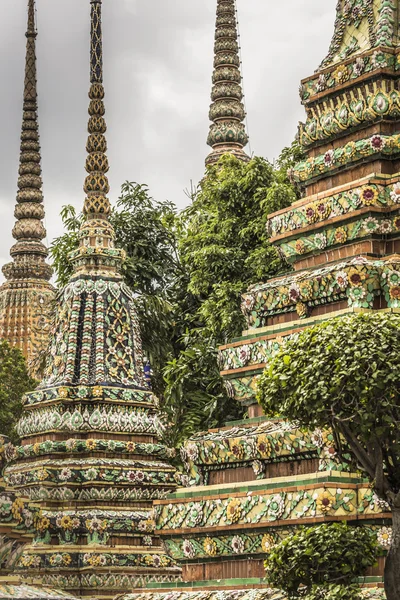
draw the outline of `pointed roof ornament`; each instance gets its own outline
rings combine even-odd
[[[23,101],[23,114],[19,166],[18,188],[14,213],[16,221],[12,234],[16,242],[10,250],[12,262],[3,266],[2,270],[6,280],[0,288],[0,337],[8,340],[10,344],[19,347],[27,359],[31,373],[36,377],[40,377],[39,356],[47,345],[50,326],[51,302],[54,298],[55,290],[49,282],[52,275],[52,269],[46,262],[48,251],[42,240],[47,236],[43,223],[44,215],[41,169],[41,152],[39,138],[37,95],[36,46],[37,31],[35,25],[35,0],[28,0],[28,15],[24,90]]]
[[[248,136],[246,132],[244,122],[246,115],[243,101],[242,79],[240,69],[240,62],[235,0],[217,0],[217,17],[216,21],[214,70],[213,75],[212,102],[209,114],[210,119],[213,123],[210,127],[207,144],[213,148],[206,160],[206,166],[216,163],[223,154],[229,153],[246,162],[250,159],[243,149],[248,144]]]
[[[49,281],[52,274],[52,268],[44,261],[48,254],[47,250],[42,241],[46,236],[46,231],[43,224],[44,215],[41,169],[41,156],[39,140],[37,104],[36,44],[37,33],[35,25],[35,0],[28,0],[28,22],[26,35],[27,39],[23,110],[17,202],[14,214],[17,220],[12,233],[16,243],[11,249],[11,255],[15,261],[3,267],[3,273],[8,281],[20,279],[35,278]]]
[[[80,248],[71,254],[71,259],[74,265],[75,273],[88,272],[95,274],[107,273],[116,275],[119,270],[125,254],[123,250],[114,248],[115,233],[108,219],[111,209],[108,197],[109,185],[107,174],[109,167],[108,159],[106,154],[107,146],[105,134],[107,130],[105,116],[103,77],[103,57],[101,12],[102,0],[91,0],[91,36],[90,59],[90,76],[88,138],[86,148],[88,154],[85,167],[88,174],[85,179],[84,188],[86,195],[84,203],[83,212],[86,218],[80,233]]]

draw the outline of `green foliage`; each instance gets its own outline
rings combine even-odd
[[[333,600],[357,598],[354,591],[353,595],[341,595],[345,588],[349,592],[349,587],[355,578],[363,575],[369,567],[375,564],[378,551],[378,546],[376,535],[366,528],[350,527],[345,523],[332,523],[306,528],[301,528],[273,547],[265,563],[267,580],[271,586],[284,590],[290,598],[304,597],[308,600]]]
[[[110,220],[116,232],[116,245],[126,250],[127,259],[123,266],[125,280],[132,289],[140,294],[153,295],[165,290],[175,278],[179,265],[176,248],[176,239],[174,228],[176,209],[171,202],[157,202],[150,197],[147,186],[126,182],[121,189],[121,194],[110,216]],[[76,248],[79,242],[78,233],[83,220],[83,214],[77,215],[73,206],[69,205],[63,207],[61,215],[66,233],[53,241],[50,250],[57,276],[58,286],[66,285],[72,273],[72,267],[68,260],[68,253]]]
[[[78,232],[83,221],[83,214],[77,215],[75,209],[72,205],[62,206],[61,216],[65,232],[62,236],[54,239],[50,247],[50,253],[57,278],[57,285],[61,287],[66,285],[72,273],[72,266],[68,259],[69,253],[77,248],[79,244]]]
[[[177,274],[181,269],[180,262],[177,253],[177,244],[175,230],[176,208],[170,201],[158,202],[151,198],[147,186],[126,182],[122,187],[121,195],[117,202],[117,206],[112,212],[110,219],[116,233],[116,246],[126,249],[127,259],[124,265],[124,274],[126,282],[132,289],[140,294],[153,295],[168,294],[168,287],[174,284]]]
[[[22,397],[26,392],[35,388],[37,382],[29,376],[25,360],[21,352],[17,349],[12,347],[5,341],[0,341],[0,433],[8,437],[16,443],[17,437],[15,430],[15,426],[22,413]]]
[[[192,333],[183,339],[183,347],[178,357],[168,362],[164,370],[164,376],[166,384],[164,409],[168,415],[174,415],[174,427],[170,430],[168,437],[172,445],[178,445],[186,439],[195,431],[203,430],[221,425],[227,420],[238,418],[238,409],[237,404],[227,397],[218,369],[216,343],[213,339],[200,334],[196,336]]]
[[[340,434],[345,439],[362,468],[374,482],[378,493],[397,507],[400,498],[396,498],[400,491],[400,430],[398,426],[400,418],[400,315],[378,312],[353,315],[330,320],[302,332],[298,339],[288,342],[270,363],[260,380],[258,399],[268,415],[279,413],[308,427],[321,427],[329,424],[336,434],[337,442],[340,448]]]
[[[221,157],[217,165],[210,167],[191,204],[181,215],[181,234],[179,238],[179,249],[182,261],[189,274],[188,290],[200,299],[199,318],[220,343],[240,334],[245,322],[240,310],[240,296],[251,284],[266,280],[285,268],[275,248],[269,243],[266,227],[268,213],[288,206],[296,198],[294,191],[280,171],[276,171],[269,162],[261,158],[254,158],[248,163],[244,163],[229,155]]]
[[[220,426],[228,419],[240,419],[244,409],[227,395],[220,376],[217,361],[217,346],[241,332],[244,322],[240,307],[240,297],[249,285],[282,271],[284,266],[275,249],[270,245],[265,227],[268,212],[287,206],[296,196],[287,179],[283,168],[277,169],[261,158],[255,158],[246,164],[228,155],[215,166],[210,169],[192,198],[192,204],[179,215],[171,202],[157,202],[152,199],[146,186],[133,183],[124,183],[120,197],[110,217],[116,233],[116,244],[127,252],[124,274],[126,282],[137,294],[137,306],[145,355],[149,358],[153,373],[152,382],[154,391],[160,398],[161,408],[170,424],[166,434],[170,444],[179,445],[196,430]],[[83,218],[70,206],[63,209],[62,216],[67,233],[54,241],[51,250],[60,285],[66,284],[72,272],[66,255],[78,245],[78,232]]]

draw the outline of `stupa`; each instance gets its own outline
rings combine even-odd
[[[207,144],[213,149],[206,159],[206,165],[215,164],[223,154],[228,153],[247,163],[250,159],[243,149],[248,144],[248,137],[244,123],[246,115],[243,100],[242,78],[241,73],[235,0],[217,0],[217,10],[214,53],[214,69],[212,79],[213,84],[211,96],[212,102],[209,113],[211,124],[208,136]]]
[[[105,114],[104,99],[101,0],[91,0],[90,93],[84,209],[85,220],[81,228],[79,249],[70,254],[74,274],[58,297],[55,323],[45,375],[37,389],[25,396],[25,408],[17,430],[23,442],[14,451],[5,473],[5,483],[38,508],[32,542],[26,546],[16,565],[16,572],[26,584],[39,582],[81,597],[109,598],[129,589],[141,587],[147,582],[173,582],[181,573],[174,560],[166,555],[155,532],[152,503],[176,489],[175,470],[167,461],[174,453],[160,442],[163,427],[158,415],[157,401],[145,382],[141,342],[132,291],[124,284],[120,271],[125,252],[114,246],[114,231],[108,219],[110,213]]]
[[[28,366],[33,376],[38,376],[40,355],[47,347],[50,328],[52,302],[55,297],[55,290],[50,283],[52,268],[45,262],[48,252],[42,240],[47,236],[43,223],[44,216],[38,119],[36,61],[36,43],[37,33],[35,25],[35,0],[28,0],[28,17],[23,110],[18,188],[15,212],[16,223],[12,233],[16,242],[11,249],[12,262],[2,268],[6,280],[0,288],[0,337],[8,340],[11,344],[20,348],[28,362]]]
[[[358,311],[398,311],[400,304],[400,202],[400,120],[398,83],[400,63],[398,0],[338,0],[334,34],[329,53],[315,74],[302,82],[301,94],[307,115],[306,123],[300,125],[299,136],[307,156],[290,175],[303,189],[303,198],[284,210],[270,216],[268,225],[271,239],[294,269],[287,274],[253,287],[243,296],[243,309],[248,325],[241,337],[220,348],[221,371],[229,393],[247,408],[249,419],[196,435],[186,442],[182,454],[192,484],[155,503],[157,529],[170,556],[183,565],[183,583],[149,589],[146,593],[125,595],[123,600],[248,600],[285,599],[284,593],[270,589],[264,578],[263,561],[273,545],[300,526],[340,520],[375,530],[384,554],[391,542],[391,508],[376,496],[369,482],[338,458],[332,434],[327,430],[307,432],[282,419],[267,420],[255,400],[257,379],[286,338],[295,338],[301,330],[323,320]],[[363,598],[384,598],[383,577],[385,559],[383,555],[360,583]]]

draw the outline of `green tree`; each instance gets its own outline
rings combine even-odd
[[[198,318],[219,343],[226,342],[239,334],[244,327],[244,320],[240,309],[241,295],[250,285],[265,280],[288,268],[283,263],[277,251],[269,242],[266,224],[269,213],[288,206],[296,197],[294,190],[281,170],[276,170],[267,160],[256,157],[247,164],[230,155],[224,155],[216,165],[209,168],[191,204],[181,215],[181,229],[179,239],[179,250],[182,262],[189,274],[188,290],[200,300]]]
[[[375,564],[378,551],[376,535],[366,528],[350,527],[345,523],[333,523],[305,528],[301,528],[274,546],[265,561],[266,577],[271,586],[284,590],[290,599],[303,597],[308,600],[327,599],[338,600],[342,598],[347,600],[360,599],[358,586],[351,587],[355,579],[365,574],[367,568]]]
[[[267,217],[270,212],[286,206],[297,197],[282,169],[277,169],[263,158],[254,158],[247,164],[227,154],[214,166],[210,167],[192,198],[192,204],[180,214],[177,221],[177,235],[179,256],[185,273],[185,293],[176,304],[176,320],[182,333],[180,353],[164,368],[166,407],[175,411],[180,426],[176,429],[178,444],[195,431],[220,426],[226,421],[243,418],[244,409],[227,394],[220,376],[217,361],[217,347],[241,333],[244,323],[241,307],[241,295],[251,284],[269,277],[287,268],[269,241],[266,226]]]
[[[22,413],[22,398],[25,393],[34,389],[37,384],[35,380],[31,378],[28,372],[26,362],[22,354],[19,349],[12,347],[4,340],[0,342],[0,434],[7,436],[15,443],[18,439],[15,430],[16,424]]]
[[[260,379],[258,398],[268,417],[279,413],[287,418],[298,420],[307,427],[321,427],[329,424],[335,434],[338,448],[342,453],[341,438],[345,440],[361,467],[374,483],[377,494],[390,504],[393,520],[393,542],[387,557],[385,571],[385,592],[388,600],[397,600],[400,596],[400,358],[400,315],[379,313],[358,314],[330,320],[302,332],[297,340],[288,342],[274,358]]]
[[[172,203],[153,201],[146,186],[130,183],[123,184],[121,196],[110,217],[116,233],[116,243],[128,253],[123,272],[127,283],[137,294],[137,306],[145,355],[150,359],[153,372],[153,389],[160,398],[161,406],[170,424],[166,433],[169,443],[178,445],[193,432],[222,425],[226,420],[235,420],[243,417],[243,409],[227,395],[218,371],[217,347],[242,331],[244,322],[240,307],[241,295],[249,285],[286,269],[276,251],[269,242],[265,226],[268,213],[289,204],[296,196],[286,177],[286,166],[276,168],[262,158],[255,158],[247,164],[227,155],[215,166],[211,168],[192,197],[192,204],[179,214]],[[60,285],[66,284],[71,271],[66,255],[78,245],[78,232],[83,218],[70,207],[64,207],[62,214],[67,234],[55,240],[51,250]]]

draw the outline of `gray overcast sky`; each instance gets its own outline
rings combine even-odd
[[[201,178],[208,149],[205,143],[208,131],[216,0],[103,0],[106,107],[110,169],[111,202],[117,198],[121,183],[127,179],[148,184],[155,199],[169,199],[182,208],[188,201],[182,190]],[[305,116],[298,95],[299,80],[312,74],[327,53],[333,30],[336,0],[238,0],[245,91],[252,153],[272,159],[294,138],[298,122]],[[89,0],[37,0],[38,20],[38,76],[40,124],[47,232],[49,242],[63,231],[59,211],[66,203],[82,206],[87,115],[89,19]],[[3,15],[0,22],[0,216],[0,267],[9,260],[17,177],[22,99],[27,0],[1,0]]]

